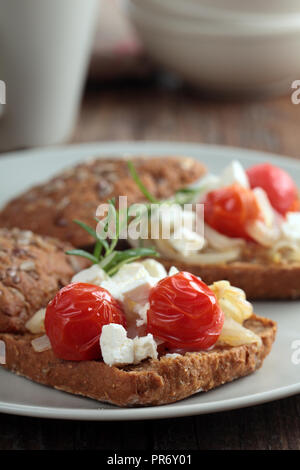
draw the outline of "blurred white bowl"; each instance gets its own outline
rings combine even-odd
[[[235,0],[154,0],[137,0],[137,2],[167,10],[171,12],[183,15],[194,15],[198,16],[206,12],[207,14],[216,15],[220,14],[225,16],[230,15],[250,14],[269,15],[287,14],[300,12],[300,4],[299,0],[249,0],[247,1]]]
[[[189,19],[185,17],[173,17],[162,10],[149,8],[146,2],[141,3],[130,0],[130,14],[139,35],[144,44],[145,48],[153,58],[167,69],[176,72],[187,81],[199,87],[215,92],[259,94],[289,93],[292,81],[300,76],[300,17],[292,14],[283,21],[270,21],[266,24],[262,22],[245,24],[214,21],[199,18]]]

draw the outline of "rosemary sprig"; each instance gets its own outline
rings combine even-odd
[[[144,185],[139,177],[135,167],[132,161],[128,161],[127,163],[128,165],[129,171],[133,179],[139,188],[140,190],[149,201],[153,203],[159,203],[159,201],[152,195],[151,194]]]
[[[66,251],[66,254],[71,255],[83,257],[88,259],[94,263],[98,263],[99,261],[97,257],[90,253],[84,250],[80,249],[72,249],[74,250],[70,250]]]
[[[109,243],[107,240],[100,238],[96,231],[86,224],[78,220],[73,221],[85,230],[94,238],[96,242],[94,247],[93,254],[81,249],[68,250],[65,254],[79,256],[89,259],[92,263],[97,264],[110,276],[116,273],[123,265],[134,261],[141,258],[150,256],[154,257],[158,257],[159,253],[153,248],[138,247],[121,251],[115,249],[121,233],[124,227],[124,224],[128,222],[128,209],[125,214],[120,225],[119,220],[120,213],[116,208],[114,199],[109,201],[111,211],[110,212],[104,223],[104,229],[105,231],[111,220],[111,216],[115,218],[116,226],[115,236]]]
[[[173,198],[166,199],[162,200],[157,199],[150,193],[142,182],[132,161],[128,161],[127,163],[129,170],[130,174],[144,196],[152,203],[160,205],[165,203],[172,204],[176,203],[182,205],[194,202],[196,196],[200,193],[202,188],[182,188],[177,190]]]

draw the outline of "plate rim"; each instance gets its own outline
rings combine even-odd
[[[174,418],[226,411],[253,406],[294,395],[300,392],[300,383],[293,384],[267,391],[230,399],[213,401],[208,403],[185,404],[179,401],[173,404],[137,408],[89,409],[63,408],[16,404],[10,404],[0,400],[0,413],[54,419],[104,421],[145,420]],[[69,154],[73,152],[91,152],[90,156],[94,157],[93,153],[99,152],[99,159],[107,153],[112,158],[114,153],[125,154],[129,153],[136,154],[141,152],[147,156],[170,153],[181,154],[187,154],[189,149],[194,152],[223,153],[225,157],[231,155],[234,159],[240,155],[250,159],[256,159],[263,154],[280,163],[284,162],[285,166],[300,169],[300,161],[295,157],[291,157],[266,151],[233,146],[210,144],[198,142],[186,142],[147,140],[139,141],[127,140],[125,141],[101,141],[77,143],[66,145],[53,146],[7,152],[0,155],[0,167],[9,161],[16,160],[22,157],[41,157],[41,153],[46,158],[58,152]],[[82,155],[83,160],[89,157]],[[132,150],[126,150],[129,146]]]
[[[143,150],[147,156],[151,155],[152,151],[148,152],[146,146],[158,147],[162,147],[162,151],[173,152],[167,149],[171,147],[184,148],[189,148],[196,151],[200,147],[204,150],[211,152],[217,151],[224,152],[229,155],[230,153],[237,155],[241,153],[251,159],[257,157],[262,154],[264,154],[279,162],[283,160],[289,166],[293,166],[299,168],[300,162],[300,158],[276,153],[263,150],[253,149],[235,146],[195,142],[146,140],[125,140],[123,141],[98,141],[75,143],[64,145],[59,145],[12,151],[0,154],[0,165],[8,160],[14,159],[18,159],[23,156],[26,157],[31,157],[33,156],[37,158],[40,153],[46,154],[56,153],[60,151],[68,153],[72,151],[84,150],[97,151],[101,152],[106,151],[105,148],[111,148],[112,152],[116,151],[120,152],[122,147],[137,147],[131,152],[139,152],[139,147],[146,147]],[[95,149],[99,146],[99,150]],[[126,154],[127,151],[121,153]],[[96,155],[91,156],[96,158]],[[112,157],[115,155],[108,155]],[[89,157],[82,157],[84,159]]]
[[[0,413],[30,417],[71,420],[86,421],[125,421],[144,420],[167,419],[222,412],[251,407],[254,406],[289,397],[300,393],[300,383],[272,390],[236,398],[229,399],[201,404],[184,404],[179,401],[172,404],[132,408],[121,408],[115,407],[112,409],[92,409],[60,408],[41,406],[10,404],[0,401]]]

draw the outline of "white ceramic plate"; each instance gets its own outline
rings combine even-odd
[[[249,406],[274,400],[296,394],[300,392],[300,364],[295,364],[300,356],[292,346],[295,341],[300,339],[300,302],[257,302],[254,309],[258,314],[272,318],[278,322],[278,336],[271,353],[260,370],[251,375],[206,393],[200,393],[177,403],[158,407],[121,409],[113,406],[59,392],[37,384],[0,369],[0,412],[41,417],[86,420],[129,420],[177,417],[214,412]],[[197,144],[141,142],[142,143],[124,143],[97,143],[13,153],[0,158],[0,205],[10,198],[33,184],[47,179],[62,168],[88,157],[126,154],[173,155],[189,155],[202,160],[213,172],[218,172],[233,159],[239,159],[246,167],[257,162],[268,161],[279,165],[290,172],[300,187],[300,162],[287,158],[283,158],[269,154],[227,147],[209,146]],[[293,352],[296,360],[292,361]]]

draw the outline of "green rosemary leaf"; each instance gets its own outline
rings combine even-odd
[[[102,259],[101,252],[102,252],[103,244],[101,240],[98,240],[95,245],[94,249],[93,254],[98,260]]]
[[[117,244],[119,237],[119,215],[114,203],[112,201],[108,201],[110,202],[110,211],[108,215],[107,225],[109,225],[112,218],[114,218],[115,222],[115,236],[111,241],[108,251],[107,250],[106,255],[108,255],[113,252]]]
[[[106,239],[102,238],[100,238],[100,237],[96,231],[97,239],[97,240],[101,242],[106,252],[107,253],[109,249],[109,245]],[[94,217],[94,220],[98,223],[101,221],[96,217]],[[106,222],[105,229],[107,225],[107,224]]]
[[[107,255],[103,258],[99,264],[100,267],[107,272],[112,264],[113,264],[114,260],[118,253],[118,252],[115,251]]]
[[[159,255],[154,248],[136,248],[134,249],[129,249],[122,251],[116,251],[112,252],[109,256],[104,258],[100,263],[100,267],[106,271],[110,276],[112,271],[115,273],[121,266],[127,263],[137,259],[144,257],[153,256],[158,257]]]
[[[66,254],[71,255],[80,256],[88,259],[94,263],[95,264],[97,264],[99,261],[95,256],[88,252],[84,250],[78,249],[72,249],[74,250],[69,250],[65,252]]]
[[[74,219],[73,222],[80,226],[82,228],[86,231],[94,238],[97,240],[99,238],[95,230],[83,222],[80,221],[76,219]]]
[[[149,201],[153,203],[158,203],[159,201],[149,192],[140,179],[134,165],[132,161],[129,161],[127,162],[130,173],[133,179],[139,188],[140,190]]]

